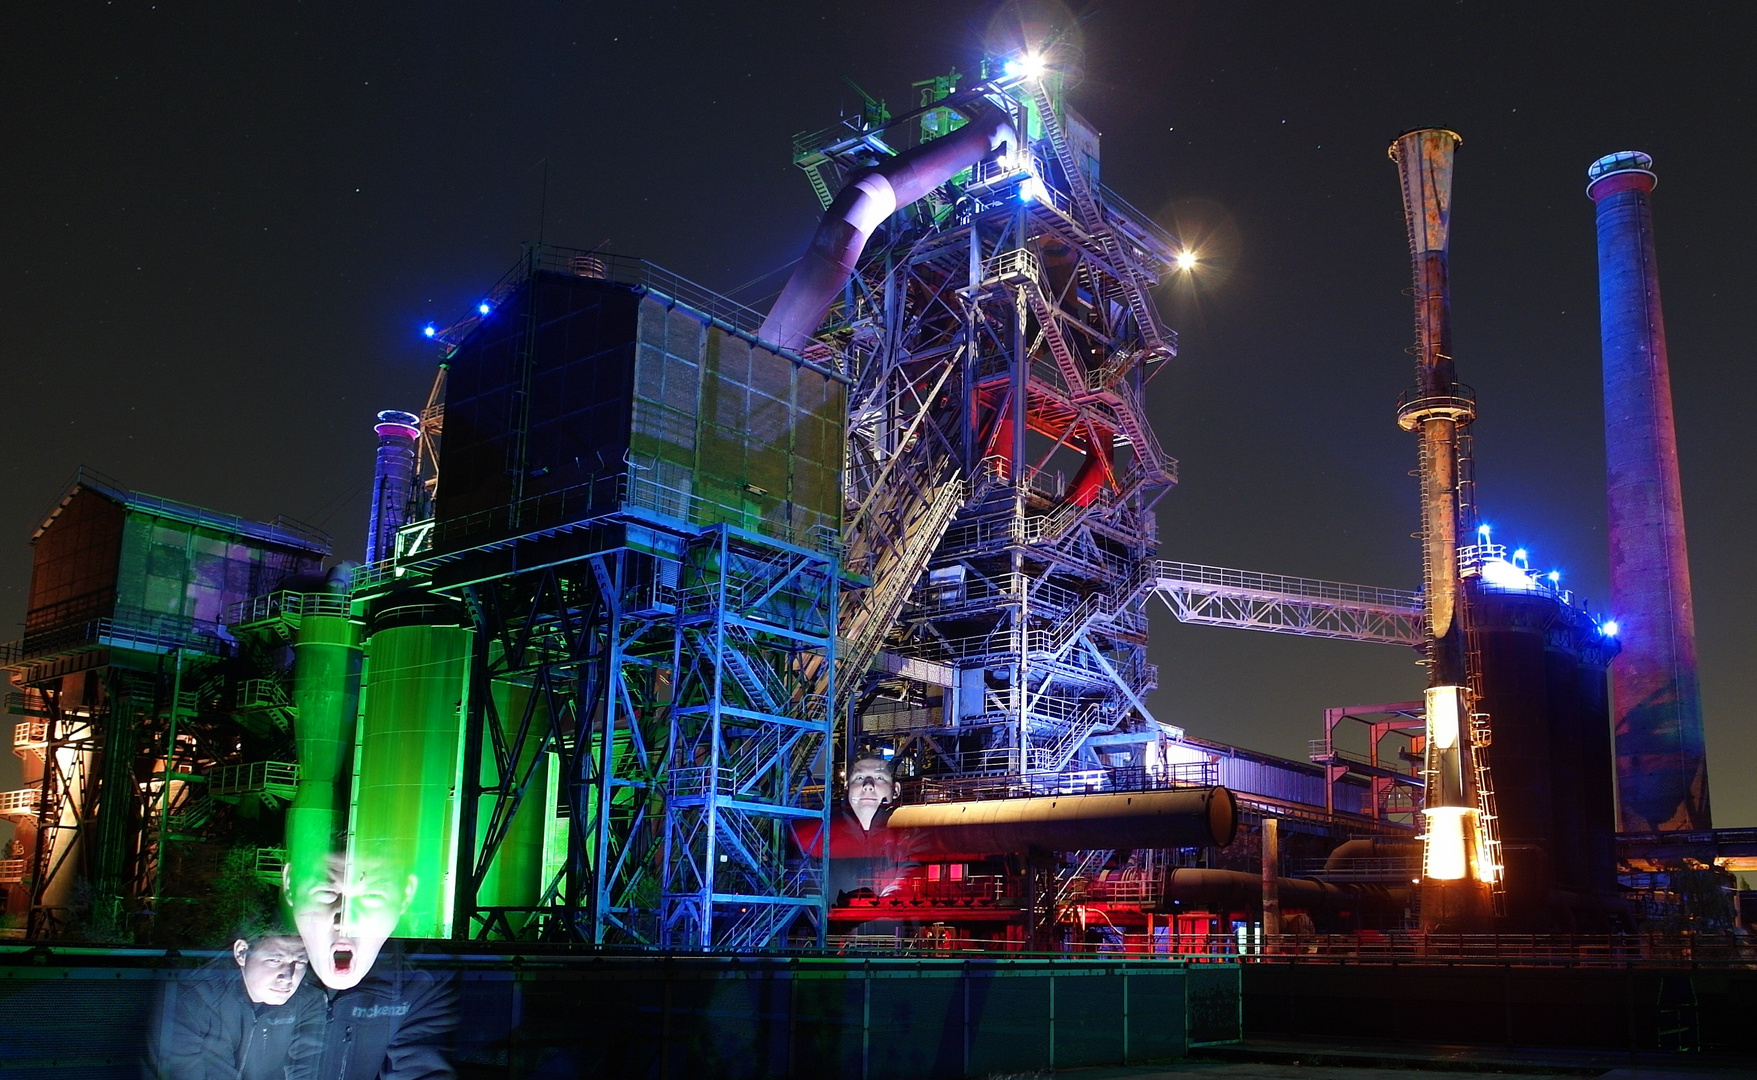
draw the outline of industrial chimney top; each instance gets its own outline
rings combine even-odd
[[[411,439],[418,439],[420,435],[420,418],[412,413],[396,410],[388,410],[377,413],[378,424],[374,431],[381,436],[399,435]]]
[[[1593,162],[1588,168],[1589,184],[1586,192],[1594,202],[1615,192],[1635,188],[1650,192],[1658,181],[1652,170],[1652,157],[1640,151],[1625,150],[1606,155]]]

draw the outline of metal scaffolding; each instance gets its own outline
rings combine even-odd
[[[1151,506],[1176,481],[1176,466],[1154,439],[1141,402],[1148,372],[1175,352],[1175,335],[1160,325],[1148,292],[1175,258],[1176,242],[1096,182],[1096,134],[1065,105],[1054,79],[992,79],[973,92],[1005,110],[1029,146],[983,163],[877,232],[819,340],[852,357],[846,539],[851,569],[869,576],[872,587],[844,602],[842,697],[853,720],[845,751],[882,743],[924,775],[1036,774],[1064,769],[1076,760],[1087,737],[1149,719],[1144,700],[1156,677],[1145,659],[1145,603],[1156,538]],[[823,145],[795,146],[801,166],[842,177],[873,158],[874,130],[825,132]],[[919,113],[882,133],[888,148],[939,134],[952,80],[936,80]],[[912,708],[940,720],[898,733],[893,717]]]

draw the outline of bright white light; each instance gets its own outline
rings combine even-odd
[[[431,338],[435,337],[437,331],[435,327],[430,324],[423,329],[424,336]]]
[[[1527,560],[1528,555],[1525,549],[1521,548],[1514,551],[1513,558],[1516,561],[1522,561]]]
[[[1478,526],[1477,531],[1485,540],[1490,536],[1491,529],[1488,524],[1482,524]]]
[[[1619,631],[1619,624],[1614,620],[1608,620],[1601,624],[1600,628],[1603,635],[1609,637],[1615,637]]]
[[[1481,575],[1484,582],[1493,587],[1505,590],[1531,590],[1536,584],[1528,573],[1512,563],[1502,559],[1487,559],[1481,565]]]
[[[1046,63],[1044,57],[1038,52],[1032,51],[1027,53],[1020,59],[1020,74],[1029,79],[1036,79],[1041,77],[1046,69]]]
[[[1425,692],[1426,735],[1435,750],[1447,750],[1458,746],[1462,711],[1461,688],[1456,686],[1429,687]]]
[[[1028,176],[1020,184],[1018,190],[1018,199],[1023,202],[1030,202],[1044,199],[1047,195],[1040,180],[1034,176]]]
[[[1548,580],[1552,583],[1558,583],[1560,576],[1559,571],[1552,570],[1547,576]]]
[[[485,301],[478,305],[478,310],[479,314],[485,316],[489,314],[491,310],[490,305]]]
[[[1468,872],[1467,841],[1468,818],[1473,812],[1464,807],[1434,807],[1423,811],[1426,822],[1425,853],[1425,876],[1437,880],[1459,880],[1465,878]]]
[[[1197,266],[1199,259],[1197,254],[1192,251],[1186,250],[1179,253],[1176,258],[1177,269],[1184,271],[1191,271]]]

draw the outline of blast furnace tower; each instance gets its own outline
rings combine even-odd
[[[1142,405],[1144,385],[1157,366],[1175,354],[1176,336],[1159,322],[1149,291],[1172,266],[1180,245],[1100,183],[1098,132],[1066,103],[1056,49],[1016,57],[962,91],[957,73],[922,84],[918,111],[893,121],[863,115],[796,139],[795,161],[810,174],[828,211],[811,249],[769,316],[763,335],[791,347],[799,334],[851,357],[848,466],[844,475],[850,567],[873,585],[845,601],[836,716],[847,729],[840,748],[894,753],[904,772],[965,796],[1052,790],[1069,768],[1096,759],[1092,737],[1157,728],[1143,701],[1156,682],[1145,656],[1146,614],[1157,536],[1151,507],[1176,481],[1176,467],[1154,438]]]

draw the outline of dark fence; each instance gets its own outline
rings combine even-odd
[[[1185,965],[1180,962],[962,958],[454,956],[418,955],[415,964],[456,973],[460,1021],[452,1049],[461,1078],[633,1077],[834,1077],[915,1080],[1146,1062],[1182,1056],[1193,1043],[1235,1041],[1242,1036],[1238,967],[1228,964]],[[11,1076],[133,1077],[159,985],[213,954],[171,959],[145,950],[0,950],[0,1070]]]
[[[1751,1004],[1757,1001],[1757,970],[1627,968],[1534,968],[1513,964],[1449,967],[1387,963],[1361,966],[1250,964],[1244,968],[1245,1031],[1252,1037],[1351,1039],[1482,1046],[1545,1047],[1637,1052],[1672,1051],[1757,1052],[1757,1033],[1751,1025]]]

